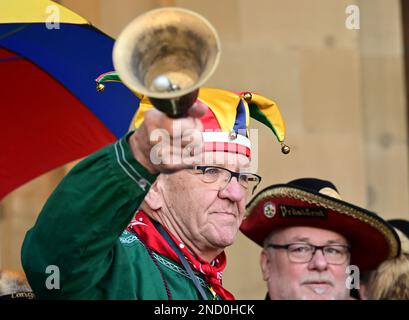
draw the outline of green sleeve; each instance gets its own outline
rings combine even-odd
[[[37,297],[44,298],[63,298],[81,296],[80,292],[87,292],[90,296],[94,295],[93,291],[99,290],[99,284],[108,273],[113,262],[114,250],[119,237],[129,223],[146,194],[157,176],[151,174],[140,164],[134,159],[127,141],[128,136],[96,152],[83,160],[70,171],[49,198],[41,212],[34,226],[26,235],[22,249],[22,263],[30,284]],[[60,273],[60,288],[50,290],[46,286],[47,276],[50,282],[57,273],[50,271],[46,272],[48,266],[58,266]]]

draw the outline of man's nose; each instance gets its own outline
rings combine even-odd
[[[227,198],[234,202],[238,202],[242,200],[245,196],[245,192],[244,188],[240,185],[236,177],[232,177],[228,184],[227,183],[226,187],[219,191],[219,197],[222,198]]]
[[[308,268],[312,270],[316,270],[321,271],[326,270],[328,266],[328,263],[326,259],[322,250],[318,249],[317,249],[313,255],[312,259],[311,260],[308,265]]]

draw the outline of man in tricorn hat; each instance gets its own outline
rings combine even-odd
[[[351,271],[363,271],[375,268],[384,260],[398,256],[400,249],[399,239],[393,228],[376,214],[341,200],[336,188],[331,182],[313,178],[302,178],[285,184],[273,185],[259,192],[247,206],[248,216],[241,226],[241,231],[252,240],[263,247],[260,262],[263,278],[267,283],[269,299],[350,299],[351,284],[359,285],[359,278],[354,281],[347,281]],[[349,268],[352,264],[360,269]]]
[[[233,243],[244,215],[246,193],[251,193],[260,181],[260,177],[249,170],[251,151],[248,126],[250,116],[254,116],[273,129],[280,143],[284,140],[285,126],[275,102],[258,95],[247,92],[237,93],[224,90],[201,88],[198,99],[186,118],[172,119],[152,107],[147,97],[138,95],[140,105],[134,120],[134,130],[117,142],[102,149],[83,160],[67,175],[48,200],[33,227],[27,234],[22,248],[22,263],[30,284],[38,298],[109,299],[234,299],[233,295],[222,286],[221,279],[226,263],[225,248]],[[51,278],[55,273],[57,269],[59,278]]]

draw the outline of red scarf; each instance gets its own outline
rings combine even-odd
[[[227,263],[224,251],[213,260],[213,266],[209,263],[199,257],[194,256],[183,243],[178,240],[164,227],[165,229],[178,246],[185,257],[193,269],[203,274],[206,280],[220,297],[225,300],[235,300],[234,296],[222,286],[222,279],[223,271]],[[157,253],[166,257],[180,264],[180,260],[178,256],[159,232],[158,232],[148,216],[142,211],[138,211],[128,227],[127,230],[136,234],[140,240],[142,240],[146,246]]]

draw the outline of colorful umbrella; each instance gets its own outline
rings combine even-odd
[[[112,69],[112,49],[114,40],[91,25],[81,17],[58,4],[48,0],[15,0],[0,2],[0,131],[0,199],[14,189],[26,182],[52,169],[85,156],[122,136],[127,132],[129,125],[136,110],[138,101],[128,89],[120,85],[113,85],[103,94],[96,92],[94,79],[103,72]]]

